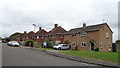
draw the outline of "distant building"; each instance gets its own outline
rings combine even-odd
[[[27,34],[26,39],[27,40],[34,40],[35,38],[34,34],[36,34],[32,31],[31,31]]]
[[[36,41],[41,42],[45,40],[46,36],[45,36],[48,32],[43,29],[40,27],[39,26],[39,30],[40,31],[36,32],[35,37]]]
[[[64,40],[64,33],[67,32],[65,29],[60,26],[57,25],[59,24],[55,24],[53,29],[48,32],[47,37],[52,40],[53,43],[56,44],[62,43]]]

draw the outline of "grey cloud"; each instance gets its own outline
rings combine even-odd
[[[53,28],[55,23],[57,23],[67,30],[74,28],[82,27],[83,22],[84,23],[87,23],[87,25],[91,25],[100,23],[101,21],[102,23],[102,19],[105,19],[105,22],[109,22],[108,23],[113,30],[116,34],[118,32],[114,30],[118,28],[117,19],[117,1],[119,0],[96,0],[90,0],[92,1],[86,0],[50,0],[28,0],[30,1],[24,0],[25,1],[19,0],[13,0],[9,1],[5,0],[3,1],[1,1],[0,6],[0,25],[2,25],[2,29],[1,27],[0,30],[2,30],[2,33],[7,35],[8,36],[12,33],[16,32],[17,31],[21,32],[25,31],[29,32],[29,31],[33,30],[33,25],[31,24],[35,23],[37,25],[36,32],[38,29],[38,27],[41,27],[48,31]],[[115,34],[114,38],[114,40],[116,40],[115,38],[117,35]],[[9,33],[8,31],[9,29]]]

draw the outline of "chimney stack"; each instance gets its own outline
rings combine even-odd
[[[24,30],[24,34],[27,34],[26,30],[25,32]]]
[[[58,27],[58,24],[55,24],[54,28],[55,26],[55,28]]]
[[[43,30],[41,29],[43,28],[39,27],[39,31]]]
[[[84,29],[86,27],[86,23],[84,23],[83,25]]]

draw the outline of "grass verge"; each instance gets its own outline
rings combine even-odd
[[[38,47],[36,48],[37,47],[32,47],[37,49],[43,50],[45,48]],[[46,48],[46,50],[55,50],[52,48]]]
[[[82,51],[69,50],[67,51],[60,51],[59,53],[65,54],[78,57],[83,58],[95,60],[107,62],[118,63],[120,63],[120,57],[119,59],[120,55],[120,51],[119,53],[117,52],[96,52]]]

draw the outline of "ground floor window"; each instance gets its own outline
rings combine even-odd
[[[74,43],[73,41],[71,45],[73,46],[71,47],[73,47],[77,46],[76,45],[75,41]]]
[[[109,47],[113,46],[111,45],[113,44],[109,43]]]
[[[81,42],[81,47],[85,47],[86,46],[86,42]]]
[[[102,41],[100,44],[100,48],[102,48]]]

